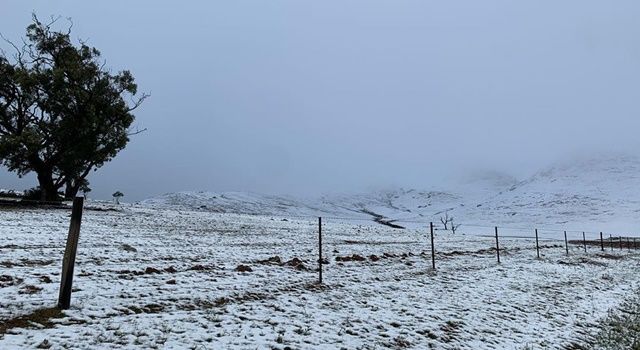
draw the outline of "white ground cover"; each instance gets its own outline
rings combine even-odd
[[[537,260],[534,240],[501,237],[501,264],[496,263],[494,239],[477,235],[494,233],[488,228],[462,229],[456,234],[436,232],[437,270],[432,272],[428,230],[421,228],[398,230],[368,222],[324,218],[324,283],[317,286],[317,219],[265,217],[125,206],[119,211],[84,211],[71,308],[47,327],[12,328],[0,337],[0,349],[34,348],[39,345],[54,348],[84,348],[305,349],[373,349],[382,348],[491,349],[562,348],[597,333],[598,321],[638,287],[640,252],[626,249],[602,252],[596,247],[571,246],[567,257],[563,241],[547,241],[558,233],[541,233],[542,257]],[[70,210],[1,209],[0,214],[0,320],[9,320],[55,304],[58,296],[59,279]],[[335,258],[355,255],[363,256],[366,260],[337,262]],[[238,265],[250,266],[251,272],[237,272]],[[258,261],[279,256],[281,263]],[[302,260],[301,264],[283,264],[295,258]]]

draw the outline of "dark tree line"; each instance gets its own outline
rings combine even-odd
[[[115,157],[127,144],[131,135],[141,131],[132,132],[131,128],[135,118],[132,113],[148,95],[143,94],[137,98],[137,86],[129,70],[113,73],[106,68],[99,51],[81,42],[75,46],[70,37],[71,26],[65,31],[57,31],[53,29],[56,19],[44,24],[34,14],[32,23],[27,27],[26,36],[19,45],[4,39],[12,54],[0,52],[0,159],[3,165],[20,176],[33,172],[37,175],[42,200],[50,201],[59,199],[59,193],[64,187],[64,196],[68,198],[76,195],[79,190],[88,189],[87,176]]]

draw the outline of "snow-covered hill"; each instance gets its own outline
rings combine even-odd
[[[630,156],[608,156],[574,160],[550,167],[520,182],[511,177],[498,173],[477,174],[440,189],[423,190],[395,188],[356,194],[326,195],[316,198],[300,198],[239,192],[214,193],[210,192],[187,192],[171,193],[143,201],[143,205],[162,206],[171,205],[220,212],[274,215],[327,216],[370,218],[378,216],[401,221],[436,221],[446,211],[460,222],[494,225],[511,225],[516,224],[573,227],[600,229],[604,226],[611,230],[611,225],[617,225],[615,229],[631,229],[640,224],[640,159]]]
[[[480,206],[462,213],[467,217],[477,220],[491,220],[504,223],[515,223],[519,222],[571,226],[575,223],[581,225],[588,224],[595,228],[604,225],[609,228],[613,225],[622,225],[618,228],[632,229],[636,223],[640,224],[640,158],[629,156],[608,156],[576,160],[553,166],[540,172],[485,201]]]
[[[451,211],[471,203],[479,202],[500,190],[506,190],[516,183],[515,180],[505,183],[501,181],[494,183],[494,179],[483,178],[474,182],[466,181],[450,190],[421,190],[397,188],[374,190],[365,193],[326,195],[316,198],[296,198],[289,196],[267,195],[244,192],[226,192],[220,193],[201,191],[197,192],[189,191],[165,194],[161,196],[143,201],[142,204],[156,207],[173,206],[227,213],[304,216],[326,216],[369,219],[380,217],[396,220],[407,220],[412,221],[435,217],[447,211]]]

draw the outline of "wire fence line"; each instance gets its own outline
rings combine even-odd
[[[574,254],[577,249],[604,251],[616,249],[632,251],[640,247],[635,237],[609,234],[594,231],[563,230],[546,228],[494,226],[462,222],[456,232],[435,222],[397,219],[384,219],[388,222],[422,224],[420,228],[400,229],[377,222],[371,217],[360,217],[296,215],[243,215],[254,218],[254,221],[244,222],[223,217],[210,222],[205,221],[188,225],[179,224],[176,218],[163,219],[168,225],[142,220],[121,220],[116,227],[106,220],[86,221],[80,241],[75,243],[79,260],[75,265],[81,271],[111,279],[110,274],[125,270],[144,272],[145,268],[152,267],[160,271],[168,266],[175,269],[172,275],[193,271],[194,264],[216,264],[213,260],[198,260],[202,257],[224,255],[226,249],[237,247],[253,250],[250,254],[236,256],[232,263],[263,264],[254,258],[260,254],[269,259],[269,254],[279,255],[283,252],[301,256],[305,265],[300,271],[307,273],[317,272],[320,277],[330,260],[334,263],[353,260],[373,261],[373,256],[408,254],[421,257],[427,267],[432,260],[432,268],[436,269],[436,260],[449,259],[467,253],[489,257],[495,254],[497,263],[502,263],[499,252],[513,241],[528,241],[532,243],[506,247],[507,251],[515,249],[536,251],[539,259],[541,251],[565,249],[567,255]],[[43,225],[33,224],[0,223],[0,228],[9,231],[0,242],[0,276],[15,272],[24,272],[28,275],[38,276],[40,270],[50,274],[51,270],[63,268],[62,277],[69,252],[69,241],[42,245],[33,244],[33,235],[27,236],[28,245],[9,236],[17,229],[28,232],[32,230],[53,230],[62,234],[68,232],[70,238],[74,226],[44,224],[51,217],[43,216]],[[38,252],[38,258],[54,259],[53,261],[5,260],[14,256],[11,251]],[[124,249],[123,245],[137,243],[129,258],[114,261],[113,256],[100,254]],[[480,249],[464,250],[470,239],[477,239],[480,245],[471,246]],[[215,284],[214,292],[226,285],[235,285],[237,281]],[[170,254],[175,260],[161,260],[161,253]],[[92,245],[84,244],[81,238],[88,235]],[[134,280],[157,272],[153,272],[133,276]],[[392,253],[381,251],[380,247],[388,247]],[[180,240],[176,241],[175,233],[181,234]],[[451,238],[465,238],[452,243]],[[215,224],[210,227],[199,227],[199,225]],[[404,253],[399,253],[393,249],[404,249]],[[15,302],[27,304],[29,299]],[[33,298],[33,302],[48,300]],[[202,273],[215,270],[204,268]],[[556,243],[550,246],[539,243]],[[106,298],[108,293],[98,293]],[[221,238],[212,242],[212,237]],[[64,260],[60,254],[64,250]]]

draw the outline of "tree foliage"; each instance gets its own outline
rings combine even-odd
[[[92,170],[96,170],[115,157],[127,144],[131,135],[137,133],[130,130],[135,118],[132,113],[148,95],[143,94],[136,98],[137,86],[129,70],[113,73],[105,68],[105,63],[100,60],[101,54],[96,48],[90,47],[83,42],[75,46],[70,38],[71,26],[65,31],[57,31],[52,28],[58,19],[43,24],[34,14],[32,24],[27,27],[25,38],[20,46],[5,40],[13,48],[14,54],[10,56],[3,51],[0,55],[0,158],[3,165],[20,176],[33,172],[37,174],[43,200],[57,200],[57,192],[65,185],[65,196],[75,196],[79,189],[88,187],[87,177]]]

